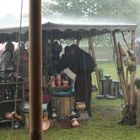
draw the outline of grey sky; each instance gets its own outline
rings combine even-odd
[[[1,5],[0,6],[0,19],[7,15],[11,15],[16,17],[16,18],[20,17],[21,5],[21,0],[0,0]],[[23,14],[24,14],[28,13],[29,1],[30,0],[23,0]]]

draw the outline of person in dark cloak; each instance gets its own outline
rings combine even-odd
[[[3,72],[1,71],[5,72],[12,62],[11,63],[14,51],[14,44],[11,42],[7,42],[7,44],[5,46],[5,50],[2,54],[0,60],[0,71]]]
[[[95,66],[95,63],[91,55],[79,48],[79,46],[78,46],[74,44],[73,43],[70,47],[70,51],[71,55],[70,57],[71,61],[70,67],[71,71],[75,73],[76,74],[75,85],[75,90],[76,94],[75,101],[78,102],[85,102],[86,106],[86,111],[87,111],[89,116],[91,117],[91,99],[92,85],[92,81],[91,74],[94,70]]]
[[[60,52],[62,51],[62,47],[56,40],[54,43],[53,41],[52,48],[52,58],[53,70],[53,74],[57,74],[61,71],[59,71],[60,67],[59,69],[60,57]]]
[[[64,49],[64,54],[61,56],[59,65],[60,71],[64,70],[64,69],[69,67],[70,58],[69,55],[70,51],[70,47],[68,46],[67,45]]]
[[[61,74],[62,79],[68,81],[69,84],[73,93],[74,93],[74,80],[65,73],[64,70],[70,67],[71,65],[70,50],[70,46],[65,46],[64,50],[64,54],[62,54],[59,65],[60,70],[59,70]]]

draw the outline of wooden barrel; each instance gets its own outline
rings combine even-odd
[[[53,96],[52,99],[52,106],[55,110],[56,114],[57,114],[58,118],[64,118],[69,115],[70,115],[72,110],[74,107],[74,98],[72,96],[68,97],[67,96],[65,97],[61,97]]]

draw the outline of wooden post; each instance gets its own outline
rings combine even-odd
[[[136,100],[135,102],[136,93],[135,90],[135,85],[136,71],[131,71],[130,74],[130,103],[131,105],[135,105]],[[133,31],[131,31],[131,48],[134,52],[136,57],[135,46],[135,32]],[[134,65],[135,66],[136,65],[136,61],[132,61],[132,62]]]
[[[30,13],[29,35],[29,76],[29,91],[30,113],[29,112],[30,118],[30,140],[42,140],[42,39],[41,16],[41,0],[30,0]]]
[[[100,95],[101,93],[101,84],[99,76],[99,70],[96,62],[96,58],[93,44],[93,39],[90,35],[89,37],[89,41],[88,42],[89,46],[89,50],[91,50],[92,56],[94,60],[96,66],[95,67],[95,71],[97,82],[99,93]]]
[[[136,111],[136,126],[139,127],[140,127],[140,78],[138,78],[135,80],[135,84],[137,88],[137,98]]]
[[[140,127],[140,89],[137,89],[137,103],[136,116],[136,123],[137,127]]]

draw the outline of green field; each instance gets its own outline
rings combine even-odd
[[[114,79],[118,79],[117,70],[116,71],[117,67],[117,66],[115,62],[113,61],[103,61],[101,62],[97,62],[98,68],[99,68],[103,69],[104,75],[112,75],[110,76]],[[140,77],[140,66],[138,63],[137,68],[137,70],[136,77]]]
[[[100,99],[96,99],[96,94],[98,93],[93,93],[92,100],[92,110],[93,114],[92,118],[88,121],[81,123],[79,127],[75,128],[64,129],[52,128],[48,129],[47,131],[43,133],[43,140],[140,140],[140,132],[139,134],[140,129],[135,126],[131,126],[123,125],[118,124],[122,117],[121,110],[122,112],[122,101],[120,98],[115,100]],[[0,130],[0,140],[28,140],[29,138],[29,133],[28,129],[23,129],[13,130],[12,131],[10,127],[1,127]],[[98,63],[101,68],[103,68],[105,74],[110,75],[111,75],[112,79],[116,79],[117,78],[116,74],[116,70],[113,62],[100,62]],[[140,68],[138,65],[138,69]],[[95,80],[94,78],[93,81]]]

